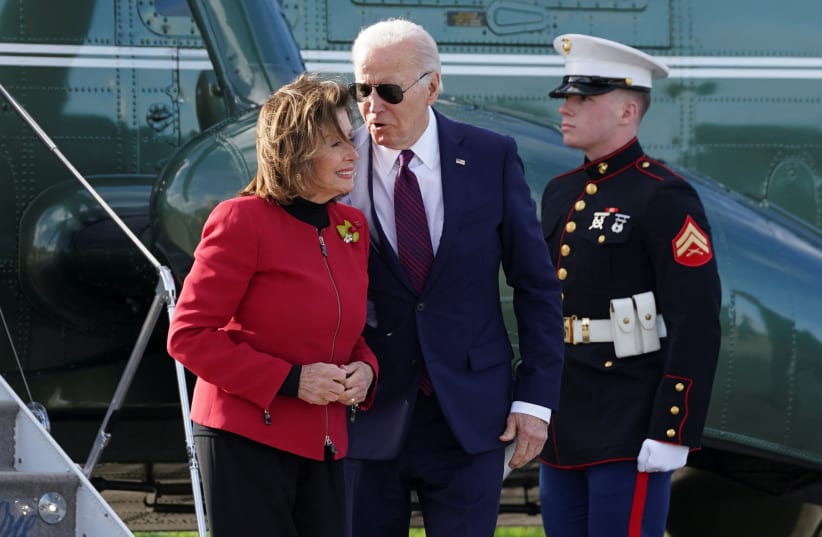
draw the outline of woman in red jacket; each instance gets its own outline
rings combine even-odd
[[[342,534],[344,505],[341,460],[348,448],[346,413],[368,408],[376,384],[377,360],[360,336],[366,319],[368,228],[362,212],[334,200],[352,189],[357,154],[351,142],[349,94],[340,83],[303,75],[274,93],[261,108],[257,125],[257,175],[237,197],[218,204],[207,220],[169,330],[168,352],[197,376],[191,411],[211,536],[333,537]]]

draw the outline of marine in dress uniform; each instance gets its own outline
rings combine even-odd
[[[686,464],[688,451],[700,447],[720,343],[720,287],[708,221],[697,193],[680,175],[645,154],[634,132],[622,130],[625,139],[607,154],[590,156],[587,147],[583,165],[550,181],[543,194],[541,211],[544,236],[562,286],[566,346],[559,406],[549,427],[549,436],[541,456],[541,502],[546,533],[549,537],[663,536],[667,514],[672,471]],[[566,62],[566,77],[550,96],[580,103],[615,90],[650,94],[652,79],[668,76],[665,64],[635,49],[611,41],[583,35],[563,35],[553,43]],[[577,120],[561,108],[566,144]]]

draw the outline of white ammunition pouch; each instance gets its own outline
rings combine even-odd
[[[657,314],[653,292],[650,291],[624,298],[610,300],[610,313],[611,329],[616,357],[620,358],[638,355],[656,351],[661,347],[660,338],[667,335],[665,325],[661,315]]]

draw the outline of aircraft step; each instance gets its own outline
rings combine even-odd
[[[66,508],[67,499],[76,497],[79,484],[79,480],[71,474],[61,473],[27,473],[29,472],[0,471],[0,528],[14,528],[10,535],[49,537],[73,537],[76,513]]]
[[[0,375],[0,536],[33,537],[134,537],[132,533],[75,464],[41,425]]]

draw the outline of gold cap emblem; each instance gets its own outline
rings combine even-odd
[[[562,50],[564,54],[569,54],[571,50],[572,46],[570,39],[566,37],[565,36],[562,40]]]

